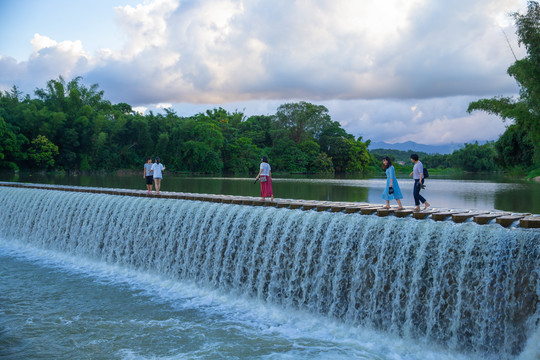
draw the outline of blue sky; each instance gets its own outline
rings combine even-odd
[[[450,2],[419,0],[297,0],[148,0],[144,1],[122,0],[71,1],[67,0],[0,0],[0,90],[7,91],[14,85],[32,96],[35,89],[45,87],[47,81],[62,76],[68,80],[79,75],[87,85],[97,83],[112,103],[125,102],[142,111],[172,107],[179,115],[187,116],[216,107],[241,111],[247,115],[274,114],[278,106],[287,102],[306,101],[326,106],[333,120],[339,121],[348,132],[375,141],[399,142],[410,141],[427,144],[445,144],[497,139],[507,125],[496,117],[480,112],[466,114],[468,103],[477,99],[502,95],[517,95],[519,88],[505,71],[515,61],[503,33],[507,35],[517,58],[525,56],[524,50],[517,45],[515,30],[508,14],[515,11],[526,12],[526,0],[454,0]]]

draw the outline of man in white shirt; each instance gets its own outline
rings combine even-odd
[[[416,206],[414,210],[416,211],[420,211],[420,202],[424,204],[424,210],[428,208],[430,205],[422,195],[420,195],[420,191],[422,187],[423,181],[423,164],[420,162],[417,154],[411,154],[411,161],[415,164],[413,170],[410,174],[414,180],[413,194]]]

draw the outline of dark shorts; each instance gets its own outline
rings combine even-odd
[[[152,185],[153,183],[153,176],[152,175],[144,177],[146,178],[146,184],[148,185]]]

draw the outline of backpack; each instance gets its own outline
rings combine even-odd
[[[429,178],[429,173],[427,168],[425,167],[423,167],[423,179],[428,178]]]

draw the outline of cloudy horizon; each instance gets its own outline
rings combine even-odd
[[[351,134],[375,141],[392,143],[410,141],[433,145],[498,139],[507,125],[500,118],[481,112],[466,113],[470,101],[497,96],[517,96],[519,89],[514,79],[507,75],[506,70],[515,60],[513,52],[521,59],[526,53],[518,45],[510,12],[526,12],[526,0],[454,1],[450,5],[420,0],[365,1],[331,0],[296,1],[214,0],[91,1],[86,2],[22,0],[1,5],[0,30],[8,40],[0,44],[0,90],[9,91],[14,84],[32,97],[34,89],[45,87],[47,81],[62,76],[67,80],[80,75],[87,86],[96,83],[112,103],[125,102],[138,109],[158,111],[168,106],[182,116],[189,116],[213,108],[222,107],[228,111],[242,111],[246,116],[274,114],[279,105],[290,102],[305,101],[326,106],[332,119],[338,121]]]

